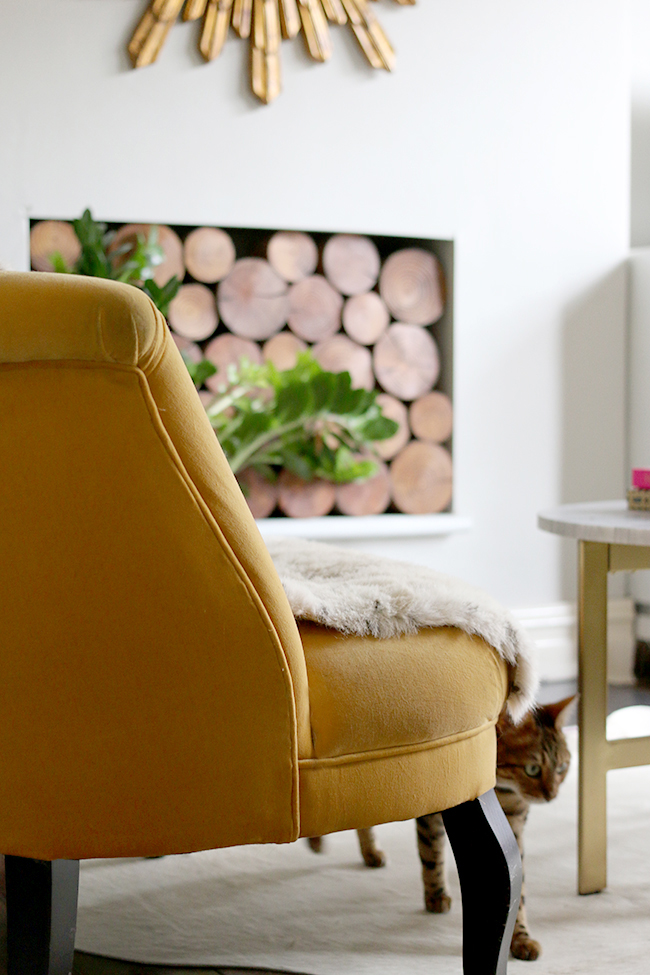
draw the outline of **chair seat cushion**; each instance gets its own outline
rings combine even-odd
[[[303,643],[308,674],[313,752],[312,758],[321,759],[426,744],[453,737],[471,736],[487,725],[495,723],[504,705],[508,687],[508,667],[493,649],[480,638],[453,627],[430,628],[398,637],[383,639],[345,635],[315,624],[303,622],[299,627]]]

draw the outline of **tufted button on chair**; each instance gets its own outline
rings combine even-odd
[[[130,286],[73,275],[0,273],[0,697],[0,849],[6,856],[9,974],[60,975],[72,969],[79,859],[161,855],[252,843],[277,843],[445,810],[445,822],[462,877],[465,975],[504,974],[518,897],[520,869],[515,843],[492,791],[495,780],[495,724],[509,692],[510,670],[488,643],[445,626],[398,639],[346,638],[335,645],[332,632],[313,624],[296,625],[277,573],[161,315],[143,293]]]

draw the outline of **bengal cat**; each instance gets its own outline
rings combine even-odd
[[[570,697],[554,704],[539,706],[528,714],[519,725],[514,725],[504,711],[497,724],[497,778],[496,793],[516,838],[523,861],[523,833],[531,802],[546,802],[555,798],[569,768],[570,752],[562,729],[575,697]],[[423,879],[425,907],[430,913],[446,913],[452,907],[446,881],[445,848],[445,833],[441,814],[434,813],[417,819],[417,839]],[[517,959],[536,960],[541,952],[541,944],[530,936],[527,923],[524,886],[511,943],[511,953]],[[369,867],[379,867],[385,864],[385,856],[376,846],[372,829],[357,831],[363,860]],[[309,840],[312,849],[318,852],[321,848],[320,837]]]

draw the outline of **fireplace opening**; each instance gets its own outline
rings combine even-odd
[[[245,360],[261,365],[272,361],[278,371],[293,368],[299,352],[308,350],[322,368],[332,373],[349,372],[352,388],[374,390],[383,413],[399,425],[396,434],[371,446],[375,472],[369,477],[340,485],[319,477],[307,481],[294,470],[244,468],[236,472],[255,518],[276,520],[345,517],[450,514],[453,501],[453,241],[345,232],[124,223],[104,223],[108,249],[126,255],[139,239],[147,238],[154,225],[163,260],[154,270],[154,282],[162,288],[175,276],[180,285],[166,312],[172,335],[188,364],[208,360],[217,371],[197,381],[199,395],[207,411],[222,393],[230,369]],[[31,263],[34,270],[56,270],[63,263],[72,268],[80,255],[80,243],[71,221],[40,219],[30,222]]]

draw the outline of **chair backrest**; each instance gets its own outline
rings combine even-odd
[[[30,273],[0,273],[0,780],[0,852],[48,859],[169,853],[242,843],[292,840],[298,833],[297,752],[309,748],[307,680],[300,639],[279,579],[162,316],[143,293],[134,287],[80,276]]]

